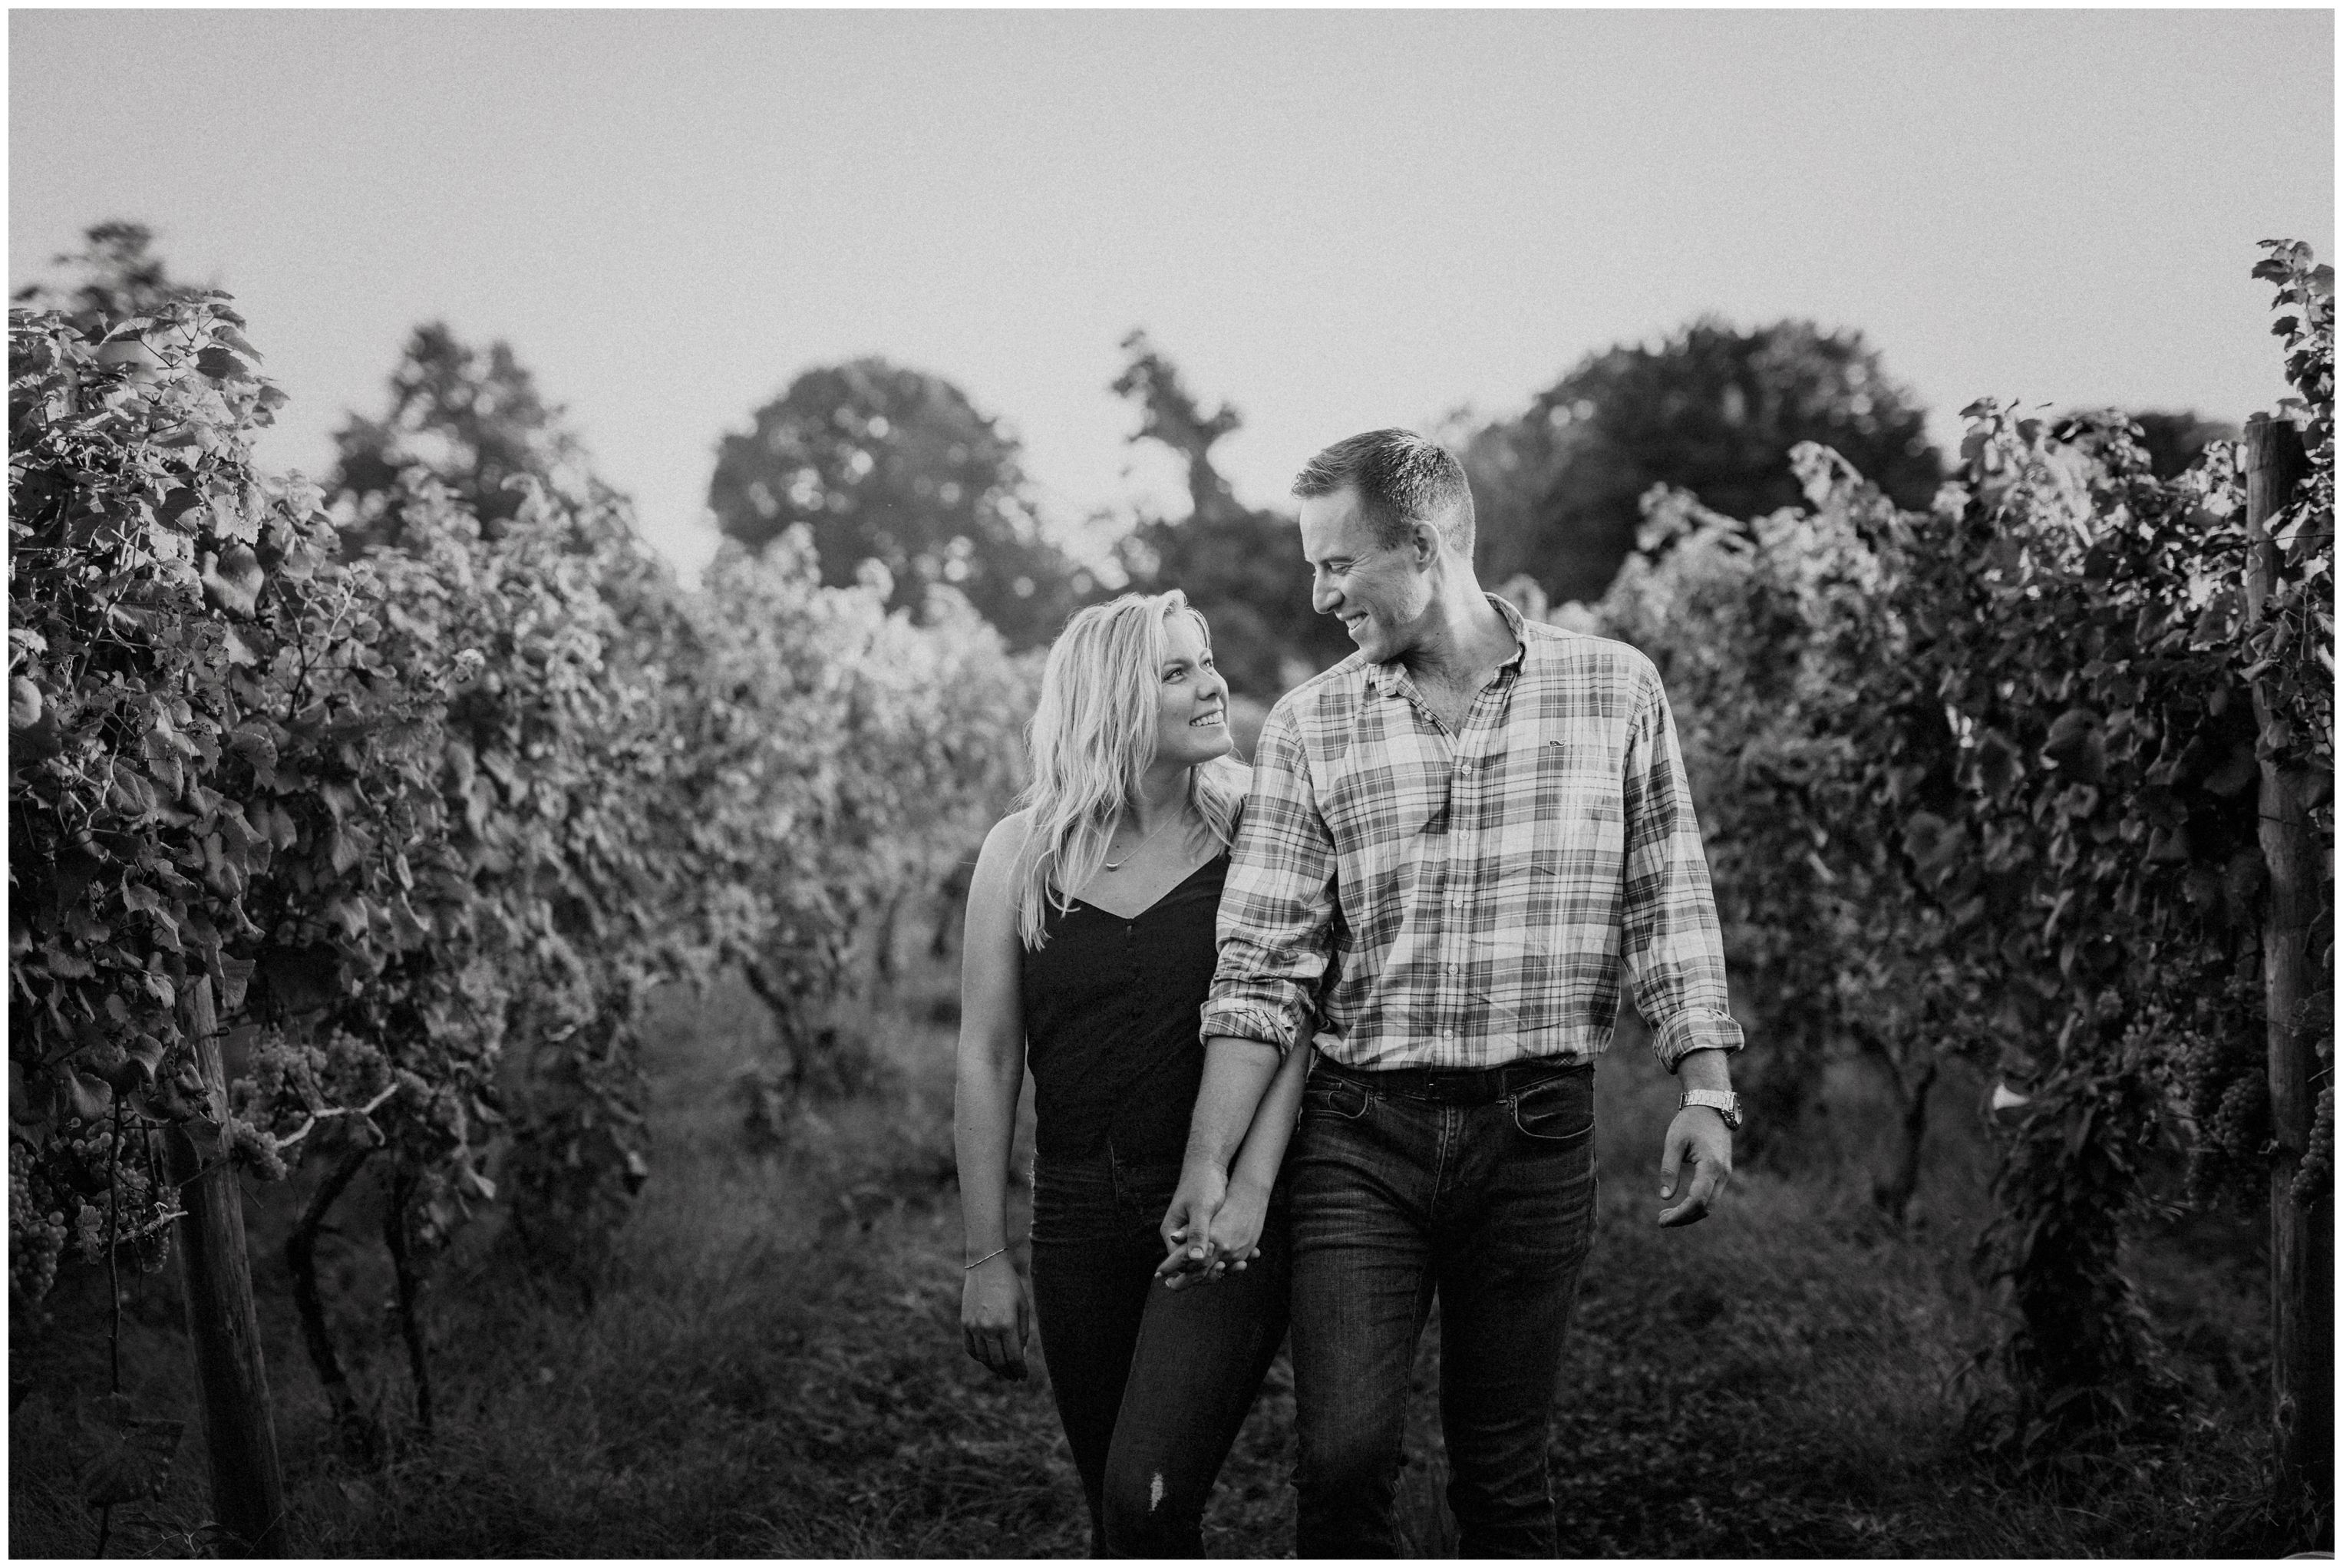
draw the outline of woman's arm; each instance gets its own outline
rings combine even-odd
[[[1305,749],[1289,699],[1280,699],[1262,729],[1219,909],[1220,946],[1215,975],[1198,1029],[1207,1050],[1179,1184],[1159,1229],[1169,1251],[1182,1254],[1182,1269],[1205,1262],[1212,1217],[1225,1197],[1235,1158],[1275,1075],[1303,1042],[1332,950],[1337,866],[1332,838],[1318,809]]]
[[[1200,1262],[1193,1248],[1176,1248],[1158,1270],[1171,1288],[1179,1288],[1193,1277],[1210,1282],[1225,1267],[1242,1270],[1257,1254],[1269,1200],[1298,1117],[1302,1092],[1315,1053],[1311,1044],[1298,1043],[1287,1054],[1263,1094],[1232,1167],[1224,1198],[1207,1223],[1207,1246]]]
[[[962,1008],[957,1057],[954,1135],[964,1220],[965,1269],[961,1318],[967,1352],[1000,1375],[1020,1381],[1026,1375],[1024,1349],[1032,1319],[1029,1298],[1007,1251],[1007,1187],[1017,1108],[1024,1076],[1024,1034],[1019,981],[1021,959],[1015,923],[1012,876],[1025,837],[1025,819],[1019,813],[996,825],[984,841],[971,881],[965,919],[962,955]]]
[[[1243,1187],[1259,1192],[1264,1201],[1273,1186],[1298,1118],[1303,1085],[1315,1055],[1312,1045],[1299,1042],[1287,1054],[1262,1099],[1231,1171],[1231,1192]]]

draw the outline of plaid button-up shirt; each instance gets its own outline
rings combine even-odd
[[[1493,598],[1521,645],[1478,695],[1453,735],[1433,714],[1403,667],[1352,657],[1288,693],[1269,714],[1256,749],[1252,779],[1220,910],[1218,972],[1201,1022],[1203,1035],[1251,1038],[1288,1049],[1309,1030],[1330,1058],[1356,1068],[1487,1068],[1534,1056],[1591,1060],[1612,1041],[1623,960],[1665,1066],[1695,1048],[1740,1049],[1743,1032],[1730,1016],[1718,921],[1672,717],[1654,666],[1629,645],[1526,622],[1511,605]]]

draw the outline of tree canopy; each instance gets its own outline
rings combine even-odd
[[[1053,636],[1091,581],[1040,533],[1017,440],[948,379],[874,357],[805,371],[783,393],[756,411],[749,431],[723,437],[708,500],[724,534],[759,549],[795,524],[808,526],[824,584],[841,587],[857,581],[866,561],[878,561],[890,577],[890,607],[922,611],[930,586],[956,588],[1016,647],[1031,647]]]
[[[1111,388],[1137,405],[1142,418],[1131,441],[1160,441],[1186,460],[1192,507],[1185,518],[1142,518],[1118,545],[1118,555],[1136,591],[1182,589],[1210,623],[1217,665],[1237,692],[1266,700],[1352,651],[1339,623],[1313,611],[1309,574],[1292,519],[1276,512],[1245,508],[1211,460],[1211,447],[1242,424],[1237,410],[1225,404],[1208,415],[1182,382],[1176,367],[1139,331],[1122,343],[1129,362]]]
[[[2236,424],[2202,418],[2194,411],[2149,411],[2132,412],[2128,417],[2137,427],[2154,477],[2170,480],[2196,466],[2212,442],[2238,440],[2241,433]]]
[[[1858,331],[1825,331],[1810,322],[1785,320],[1745,332],[1706,317],[1655,347],[1623,346],[1588,356],[1516,417],[1491,423],[1459,442],[1476,497],[1481,576],[1493,584],[1526,573],[1558,600],[1598,598],[1633,547],[1644,495],[1657,483],[1693,492],[1704,506],[1741,518],[1757,517],[1802,499],[1787,455],[1800,442],[1814,441],[1837,449],[1901,506],[1925,506],[1940,480],[1941,462],[1925,437],[1922,408],[1885,370]]]
[[[14,291],[15,303],[65,311],[84,324],[147,314],[167,302],[192,297],[203,291],[172,279],[162,258],[153,253],[154,231],[147,226],[120,219],[96,224],[84,231],[85,249],[52,256],[52,265],[66,272],[73,285],[36,281]]]
[[[347,548],[402,541],[406,528],[397,476],[418,466],[448,488],[490,538],[498,537],[523,506],[524,491],[507,481],[527,476],[551,493],[581,502],[600,487],[590,472],[583,447],[568,427],[563,407],[547,402],[510,347],[499,339],[482,351],[462,342],[444,322],[417,326],[390,377],[387,412],[378,420],[353,415],[335,437],[340,457],[327,494],[360,503],[361,522],[344,535]]]

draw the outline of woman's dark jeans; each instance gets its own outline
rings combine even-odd
[[[1287,1329],[1290,1261],[1283,1193],[1271,1205],[1258,1260],[1212,1283],[1168,1292],[1154,1278],[1165,1252],[1157,1230],[1178,1181],[1179,1164],[1130,1165],[1106,1155],[1091,1160],[1039,1159],[1035,1163],[1031,1267],[1035,1305],[1051,1388],[1090,1509],[1094,1556],[1202,1557],[1201,1517],[1212,1484]]]
[[[1308,1083],[1287,1169],[1292,1184],[1292,1346],[1299,1435],[1297,1549],[1302,1558],[1393,1556],[1396,1549],[1393,1505],[1412,1362],[1435,1291],[1442,1308],[1440,1409],[1452,1478],[1447,1492],[1464,1557],[1553,1556],[1556,1537],[1544,1451],[1565,1323],[1591,1237],[1596,1184],[1592,1067],[1537,1063],[1491,1070],[1468,1089],[1445,1075],[1349,1073],[1322,1063]]]

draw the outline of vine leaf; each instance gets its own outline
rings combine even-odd
[[[2065,710],[2054,723],[2042,750],[2045,757],[2057,765],[2062,774],[2084,783],[2096,785],[2105,780],[2107,762],[2106,738],[2099,715],[2090,709],[2077,707]]]
[[[93,1451],[78,1468],[77,1483],[84,1503],[94,1509],[151,1500],[158,1496],[167,1482],[186,1425],[183,1420],[141,1416],[128,1395],[113,1394],[92,1401],[82,1420],[83,1433]]]
[[[112,1089],[105,1081],[88,1072],[75,1070],[59,1074],[69,1105],[71,1114],[91,1122],[103,1121],[111,1112]]]

